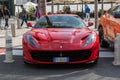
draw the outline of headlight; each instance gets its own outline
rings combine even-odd
[[[37,48],[39,48],[39,47],[36,43],[31,35],[26,35],[26,40],[27,38],[28,43]]]
[[[89,45],[94,42],[95,38],[96,38],[95,35],[96,34],[92,34],[90,35],[89,35],[88,39],[84,45],[82,46],[85,47]]]

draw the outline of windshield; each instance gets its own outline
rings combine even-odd
[[[79,16],[44,16],[40,18],[38,22],[35,26],[34,28],[82,28],[86,27],[84,23]]]

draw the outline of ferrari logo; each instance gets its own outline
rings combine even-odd
[[[60,47],[61,48],[63,48],[62,44]]]

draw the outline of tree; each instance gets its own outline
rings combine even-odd
[[[28,19],[30,20],[34,20],[35,19],[35,15],[34,17],[35,13],[34,15],[35,11],[34,7],[30,7],[27,15],[28,15]]]

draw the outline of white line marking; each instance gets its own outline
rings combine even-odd
[[[99,57],[114,57],[114,52],[110,51],[112,52],[108,51],[109,52],[103,51],[105,52],[101,51],[103,52],[99,52]]]

